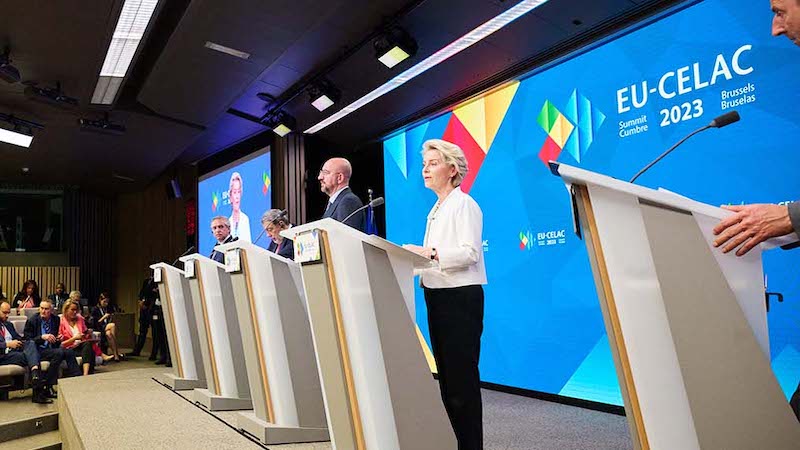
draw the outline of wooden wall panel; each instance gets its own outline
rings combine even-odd
[[[31,267],[9,266],[0,267],[0,285],[10,301],[20,291],[25,281],[31,279],[37,282],[39,286],[40,294],[43,298],[55,291],[56,284],[60,281],[64,283],[68,291],[73,290],[81,290],[80,267],[67,267],[47,266]]]

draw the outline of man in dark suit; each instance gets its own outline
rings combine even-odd
[[[74,351],[61,348],[61,337],[59,333],[60,318],[54,314],[52,304],[48,298],[40,301],[39,312],[29,318],[26,322],[24,330],[25,339],[33,342],[35,351],[26,353],[27,362],[32,367],[38,368],[41,361],[50,361],[45,380],[34,383],[40,385],[41,392],[49,398],[57,397],[52,388],[57,382],[61,362],[65,360],[68,365],[64,375],[71,376],[81,375],[82,371],[77,362]]]
[[[48,298],[53,306],[55,311],[61,311],[64,303],[69,297],[66,291],[63,281],[56,284],[55,293],[48,295]]]
[[[217,245],[220,245],[238,240],[231,235],[230,223],[228,218],[223,216],[215,216],[211,222],[211,231],[217,241]],[[209,257],[218,262],[224,264],[224,253],[214,249]]]
[[[731,210],[734,214],[723,220],[712,230],[717,237],[714,242],[714,247],[721,247],[722,252],[727,253],[736,249],[736,256],[742,256],[759,244],[769,239],[792,234],[800,236],[800,202],[794,202],[783,205],[763,204],[737,205],[723,208]],[[800,0],[770,0],[773,13],[772,32],[773,36],[784,36],[800,47]],[[789,402],[798,420],[800,421],[800,383]],[[798,247],[793,243],[792,248]]]
[[[325,163],[319,173],[318,178],[322,191],[330,198],[322,218],[330,218],[344,223],[360,231],[365,231],[365,211],[360,211],[345,221],[352,213],[363,206],[362,201],[349,189],[349,181],[352,175],[352,167],[348,160],[341,158],[332,158]]]
[[[280,235],[280,232],[289,228],[292,226],[287,216],[287,212],[279,209],[270,209],[262,215],[261,220],[262,227],[268,235],[272,241],[267,249],[285,258],[294,259],[294,252],[293,241]]]

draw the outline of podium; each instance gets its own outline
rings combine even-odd
[[[314,348],[300,280],[301,276],[299,265],[244,240],[218,246],[226,255],[226,269],[230,276],[242,339],[241,353],[243,353],[247,370],[253,410],[239,413],[237,418],[238,426],[265,444],[274,444],[325,441],[329,439],[319,376],[314,355]]]
[[[150,266],[153,271],[154,282],[158,285],[166,331],[166,336],[173,365],[173,373],[165,373],[161,381],[173,390],[189,390],[206,387],[199,347],[199,340],[195,328],[195,313],[188,281],[185,277],[183,271],[165,263],[158,263]]]
[[[206,388],[195,388],[194,399],[208,410],[213,411],[247,410],[252,408],[247,372],[242,351],[242,342],[230,276],[225,270],[225,266],[198,253],[179,258],[184,264],[184,273],[189,282],[195,317],[200,352],[206,377]]]
[[[430,450],[456,449],[456,440],[442,403],[437,384],[432,376],[416,330],[414,300],[413,268],[429,267],[430,261],[376,236],[367,235],[330,218],[283,230],[282,235],[294,240],[295,260],[302,263],[303,280],[333,447],[340,449],[397,450],[401,449]]]
[[[741,258],[713,247],[713,227],[730,212],[665,191],[656,191],[570,166],[550,162],[553,173],[564,180],[571,195],[576,229],[586,244],[627,415],[632,440],[635,449],[794,449],[800,441],[800,428],[770,367],[761,251],[787,241],[764,244]]]

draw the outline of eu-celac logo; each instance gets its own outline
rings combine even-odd
[[[266,196],[268,192],[271,182],[269,177],[266,172],[262,172],[262,194]]]
[[[602,112],[593,106],[590,100],[581,94],[575,88],[563,112],[558,110],[552,102],[546,100],[536,120],[548,135],[538,157],[546,164],[551,160],[557,160],[563,150],[567,150],[572,157],[579,163],[590,147],[596,135],[606,118]]]
[[[219,202],[219,193],[217,192],[213,192],[212,195],[212,212],[216,212]]]
[[[519,246],[521,251],[528,250],[532,250],[534,240],[531,231],[521,231],[519,235],[520,242]]]

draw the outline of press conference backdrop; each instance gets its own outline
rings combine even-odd
[[[470,171],[462,186],[481,205],[484,216],[484,249],[488,278],[480,370],[483,381],[616,405],[622,402],[584,243],[573,234],[569,201],[563,182],[549,172],[546,162],[552,159],[626,180],[681,137],[733,108],[741,112],[742,122],[698,135],[637,180],[648,187],[662,187],[710,204],[777,203],[800,198],[800,150],[800,121],[796,118],[800,96],[800,51],[786,39],[770,37],[771,15],[768,2],[747,0],[709,0],[686,4],[546,67],[502,86],[473,101],[456,106],[443,115],[389,135],[384,141],[387,236],[397,243],[422,243],[427,213],[436,200],[434,194],[424,188],[421,178],[421,145],[426,139],[441,138],[459,144],[468,157]],[[800,253],[776,250],[764,255],[770,290],[785,294],[785,303],[772,303],[769,317],[772,365],[785,393],[790,396],[800,377]],[[426,311],[421,291],[417,291],[417,319],[424,334],[428,336]]]
[[[269,148],[265,148],[199,178],[198,193],[198,205],[199,227],[198,231],[199,253],[209,255],[216,244],[216,240],[213,236],[210,229],[211,218],[218,216],[224,216],[230,218],[232,214],[232,207],[229,189],[232,175],[237,172],[242,180],[242,188],[240,209],[248,218],[250,240],[256,240],[262,229],[260,223],[261,215],[267,210],[271,208],[271,165]],[[257,244],[266,248],[270,242],[268,236],[262,236]],[[240,236],[247,236],[246,230],[236,230]]]

